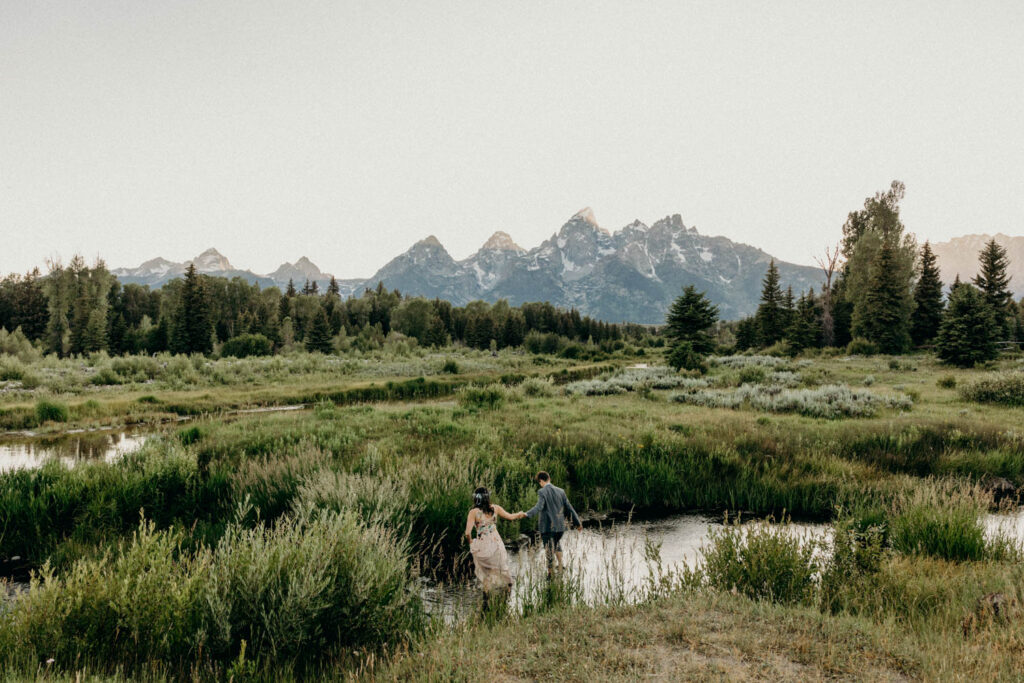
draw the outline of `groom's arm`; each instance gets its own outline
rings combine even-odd
[[[543,510],[544,506],[544,499],[542,495],[538,495],[538,500],[535,506],[529,510],[525,513],[527,517],[532,518],[536,516]]]
[[[568,499],[566,495],[564,498],[564,510],[570,514],[573,524],[575,528],[582,528],[582,523],[580,518],[572,505]]]

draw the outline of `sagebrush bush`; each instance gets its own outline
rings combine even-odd
[[[602,379],[584,380],[570,383],[565,386],[565,392],[570,395],[611,395],[650,389],[660,390],[678,388],[685,389],[706,388],[710,383],[706,380],[680,374],[668,367],[651,367],[649,368],[629,368]]]
[[[784,530],[785,525],[775,525],[765,522],[742,525],[737,523],[727,524],[721,529],[711,531],[709,545],[702,549],[703,558],[699,568],[707,583],[716,590],[727,591],[735,590],[753,599],[784,603],[808,603],[813,599],[818,565],[814,558],[815,544],[811,539],[800,539]]]
[[[712,407],[737,408],[746,405],[758,410],[783,413],[797,413],[812,417],[834,418],[847,417],[871,417],[883,406],[903,410],[909,410],[913,403],[908,396],[882,396],[868,391],[852,389],[841,385],[828,385],[816,388],[798,389],[785,389],[779,386],[745,384],[735,391],[707,390],[676,394],[671,399],[677,402]]]
[[[741,368],[751,366],[760,366],[770,368],[774,368],[787,363],[786,359],[780,357],[765,355],[735,355],[731,356],[711,357],[709,360],[712,365],[721,365],[725,367],[736,368]]]
[[[955,388],[957,386],[957,382],[955,377],[951,375],[945,375],[937,380],[937,384],[940,388],[951,389]]]

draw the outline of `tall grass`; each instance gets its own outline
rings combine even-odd
[[[927,487],[919,487],[895,501],[889,535],[891,546],[898,551],[907,554],[925,555],[953,561],[981,560],[990,554],[981,517],[987,509],[987,502],[977,489],[946,484],[938,484]]]
[[[753,599],[784,603],[810,603],[816,596],[816,575],[819,569],[815,556],[816,542],[812,539],[798,539],[785,532],[785,525],[780,526],[767,523],[740,525],[738,521],[711,532],[709,545],[702,551],[703,558],[698,570],[710,587],[723,591],[735,591]]]
[[[365,524],[349,512],[290,517],[271,528],[261,524],[248,529],[232,524],[218,544],[190,553],[182,551],[180,532],[156,530],[151,522],[142,522],[129,541],[95,559],[78,560],[66,574],[58,575],[48,566],[34,579],[28,592],[12,601],[0,625],[0,658],[7,666],[54,659],[58,669],[71,670],[81,658],[132,668],[160,663],[187,666],[206,660],[223,662],[236,658],[243,647],[251,658],[290,659],[316,657],[326,648],[340,646],[377,648],[383,643],[399,644],[423,629],[423,612],[417,594],[410,589],[405,541],[380,524]]]

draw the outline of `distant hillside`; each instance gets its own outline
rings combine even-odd
[[[338,280],[343,297],[381,283],[406,294],[445,299],[459,306],[480,299],[493,302],[505,298],[513,305],[531,301],[544,301],[610,322],[662,323],[669,305],[685,285],[693,284],[719,306],[722,319],[736,319],[753,313],[759,300],[761,281],[772,257],[763,250],[718,236],[704,235],[685,225],[677,213],[649,225],[636,221],[613,233],[601,228],[589,208],[572,216],[555,234],[534,249],[524,249],[503,232],[495,232],[476,253],[463,260],[455,261],[435,236],[426,237],[386,264],[370,278]],[[286,263],[267,276],[236,268],[214,248],[193,259],[200,272],[227,277],[239,276],[263,286],[285,287],[291,278],[299,289],[308,278],[324,290],[331,276],[304,257],[294,264]],[[135,268],[113,270],[121,281],[159,286],[183,273],[188,264],[157,258]],[[792,286],[795,292],[821,288],[822,275],[817,268],[777,261],[783,287]]]
[[[932,247],[938,260],[943,281],[947,286],[952,283],[957,275],[964,281],[972,280],[978,272],[978,256],[985,244],[994,237],[997,243],[1006,249],[1009,262],[1010,288],[1018,298],[1024,296],[1024,236],[1010,236],[1000,233],[993,236],[986,234],[972,234],[958,237],[946,242],[933,243]]]

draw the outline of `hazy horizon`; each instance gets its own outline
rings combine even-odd
[[[6,3],[0,10],[0,212],[0,273],[26,271],[52,257],[101,256],[110,267],[134,267],[157,255],[180,263],[214,246],[238,267],[263,274],[304,255],[339,278],[364,278],[426,235],[434,234],[457,260],[467,257],[498,229],[529,250],[547,238],[581,207],[590,206],[608,231],[678,213],[701,232],[753,245],[785,261],[807,265],[838,237],[845,215],[896,178],[907,184],[903,222],[921,239],[940,241],[971,233],[1022,235],[1024,171],[1024,8],[1009,2],[834,6],[802,1],[760,7],[737,3],[522,3],[514,6],[471,3],[324,2],[299,5],[271,2],[166,3],[125,1]]]

